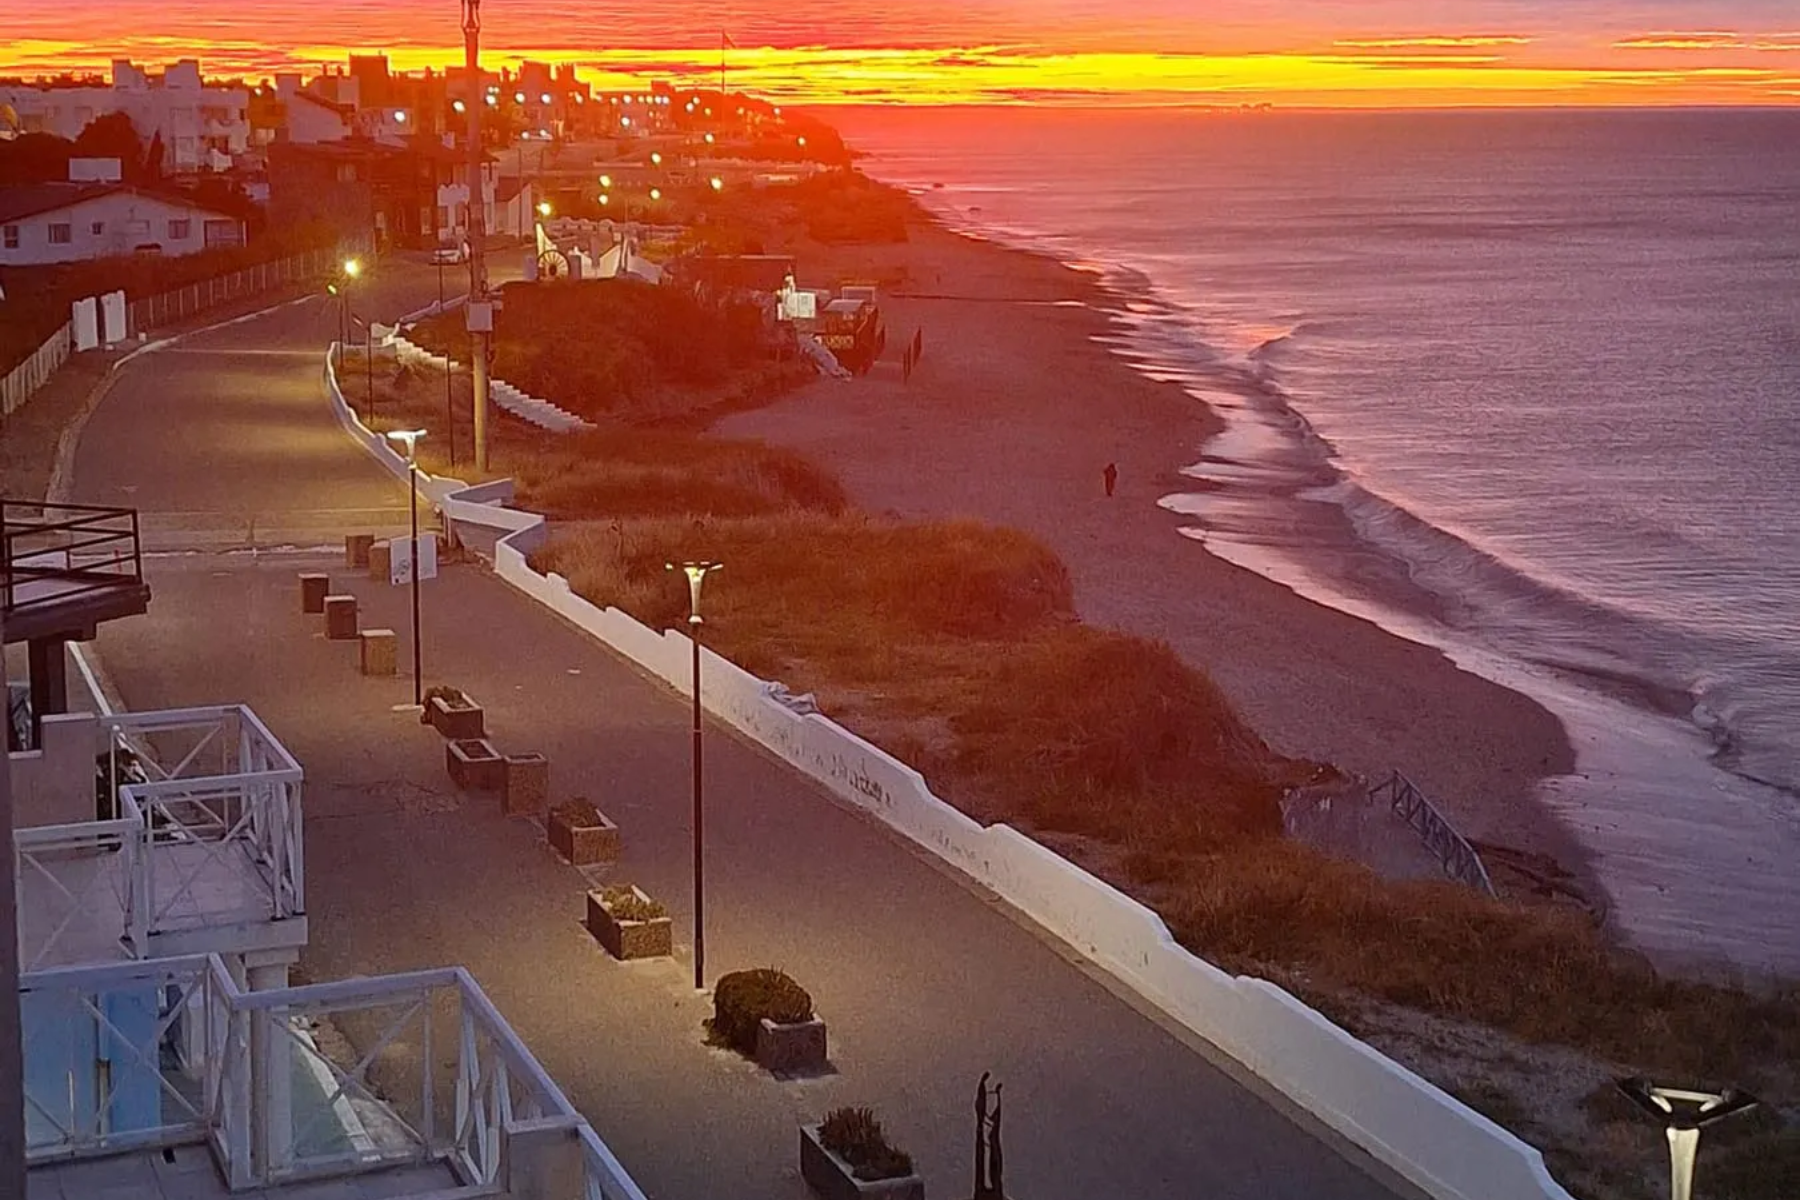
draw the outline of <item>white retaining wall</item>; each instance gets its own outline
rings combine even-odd
[[[1573,1200],[1548,1173],[1539,1151],[1342,1030],[1280,988],[1264,980],[1230,975],[1180,947],[1156,913],[1006,825],[982,826],[932,794],[921,774],[819,714],[799,715],[773,698],[773,687],[703,647],[703,706],[847,800],[871,813],[979,882],[1267,1083],[1438,1200]],[[509,490],[495,483],[468,490],[454,480],[432,479],[426,487],[463,536],[470,525],[486,526],[494,537],[496,574],[686,695],[690,689],[691,651],[685,634],[651,630],[620,610],[600,608],[572,592],[563,576],[534,572],[525,556],[545,539],[543,517],[503,507]],[[404,462],[357,422],[332,381],[333,404],[355,438],[403,476]]]
[[[562,433],[593,428],[591,423],[549,402],[532,396],[501,380],[490,380],[490,397],[509,412],[547,431]],[[446,370],[446,357],[429,352],[396,331],[389,340],[401,364],[419,363],[438,373]]]

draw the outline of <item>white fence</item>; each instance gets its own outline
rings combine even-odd
[[[24,1023],[28,1158],[32,1164],[202,1141],[209,1145],[232,1191],[425,1163],[441,1163],[459,1188],[444,1195],[504,1196],[550,1179],[581,1179],[581,1200],[644,1200],[644,1195],[464,969],[452,968],[263,991],[243,991],[216,955],[28,972],[19,982]],[[313,1032],[327,1023],[347,1047],[328,1054]]]
[[[841,799],[866,810],[985,886],[1313,1115],[1438,1200],[1573,1200],[1549,1174],[1540,1152],[1435,1086],[1356,1039],[1280,988],[1263,980],[1227,974],[1179,945],[1156,913],[1006,825],[984,827],[933,795],[920,773],[822,716],[797,712],[781,701],[779,689],[704,649],[703,706],[827,787]],[[501,578],[684,693],[690,688],[690,642],[681,633],[653,631],[620,610],[599,608],[573,592],[563,577],[533,571],[524,556],[545,538],[542,517],[499,506],[492,486],[470,490],[454,479],[431,479],[424,488],[452,522],[496,531],[495,570]],[[355,438],[400,477],[405,462],[359,425],[333,385],[333,407]]]
[[[242,705],[104,716],[98,720],[107,733],[106,769],[118,785],[116,801],[102,786],[98,802],[112,806],[102,820],[21,829],[14,832],[21,962],[28,969],[128,955],[141,958],[172,950],[220,952],[305,944],[302,769],[249,708]]]
[[[11,370],[0,382],[0,420],[10,415],[26,402],[54,373],[68,359],[72,345],[72,322],[66,322],[29,357]]]

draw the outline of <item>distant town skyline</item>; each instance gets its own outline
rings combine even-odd
[[[654,76],[685,84],[717,82],[721,33],[730,32],[729,80],[780,102],[1275,104],[1294,107],[1394,107],[1486,105],[1800,105],[1800,15],[1787,0],[1555,0],[1449,0],[1429,6],[1392,0],[1223,0],[1200,7],[1189,0],[1141,0],[1127,14],[1099,0],[921,0],[904,4],[833,0],[799,7],[758,0],[707,6],[651,0],[621,10],[578,0],[525,4],[490,1],[484,6],[484,57],[494,67],[532,58],[579,63],[600,87]],[[256,75],[341,61],[350,53],[386,53],[398,70],[447,65],[461,59],[457,1],[273,0],[250,8],[223,0],[69,0],[7,15],[0,70],[10,74],[103,70],[117,56],[153,64],[197,56],[211,75]]]

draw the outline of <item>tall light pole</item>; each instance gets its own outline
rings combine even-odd
[[[690,596],[690,639],[692,651],[692,771],[694,944],[695,948],[694,985],[697,992],[705,989],[704,951],[704,843],[702,765],[702,733],[700,607],[702,586],[707,575],[723,567],[721,563],[706,561],[690,561],[679,565],[688,580]],[[676,563],[665,563],[666,570],[675,571]]]
[[[491,306],[488,296],[484,254],[485,227],[482,163],[481,115],[487,97],[479,65],[480,0],[462,0],[467,72],[471,94],[468,110],[468,189],[470,290],[465,312],[472,343],[471,359],[474,461],[477,472],[488,469],[487,427],[489,391],[488,334],[491,329]]]
[[[456,444],[453,393],[453,373],[451,365],[452,360],[447,344],[445,351],[446,411],[449,463],[453,469],[456,464],[455,448]],[[437,302],[437,310],[440,318],[444,311],[444,264],[441,258],[437,258],[435,263],[437,272],[438,293]]]
[[[388,439],[404,444],[409,472],[411,508],[411,538],[410,569],[414,705],[422,708],[422,660],[420,606],[420,593],[421,555],[418,526],[418,471],[416,461],[416,449],[418,440],[427,434],[425,429],[389,431],[386,435]]]

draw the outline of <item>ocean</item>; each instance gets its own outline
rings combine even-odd
[[[1215,553],[1448,653],[1469,668],[1538,697],[1565,721],[1581,759],[1577,774],[1545,783],[1544,796],[1592,851],[1625,929],[1647,947],[1800,971],[1800,111],[1339,113],[861,109],[831,113],[873,175],[911,188],[955,229],[1048,253],[1101,275],[1123,302],[1109,346],[1150,376],[1177,382],[1226,420],[1226,431],[1177,468],[1192,484],[1161,502],[1180,517],[1168,553]]]

